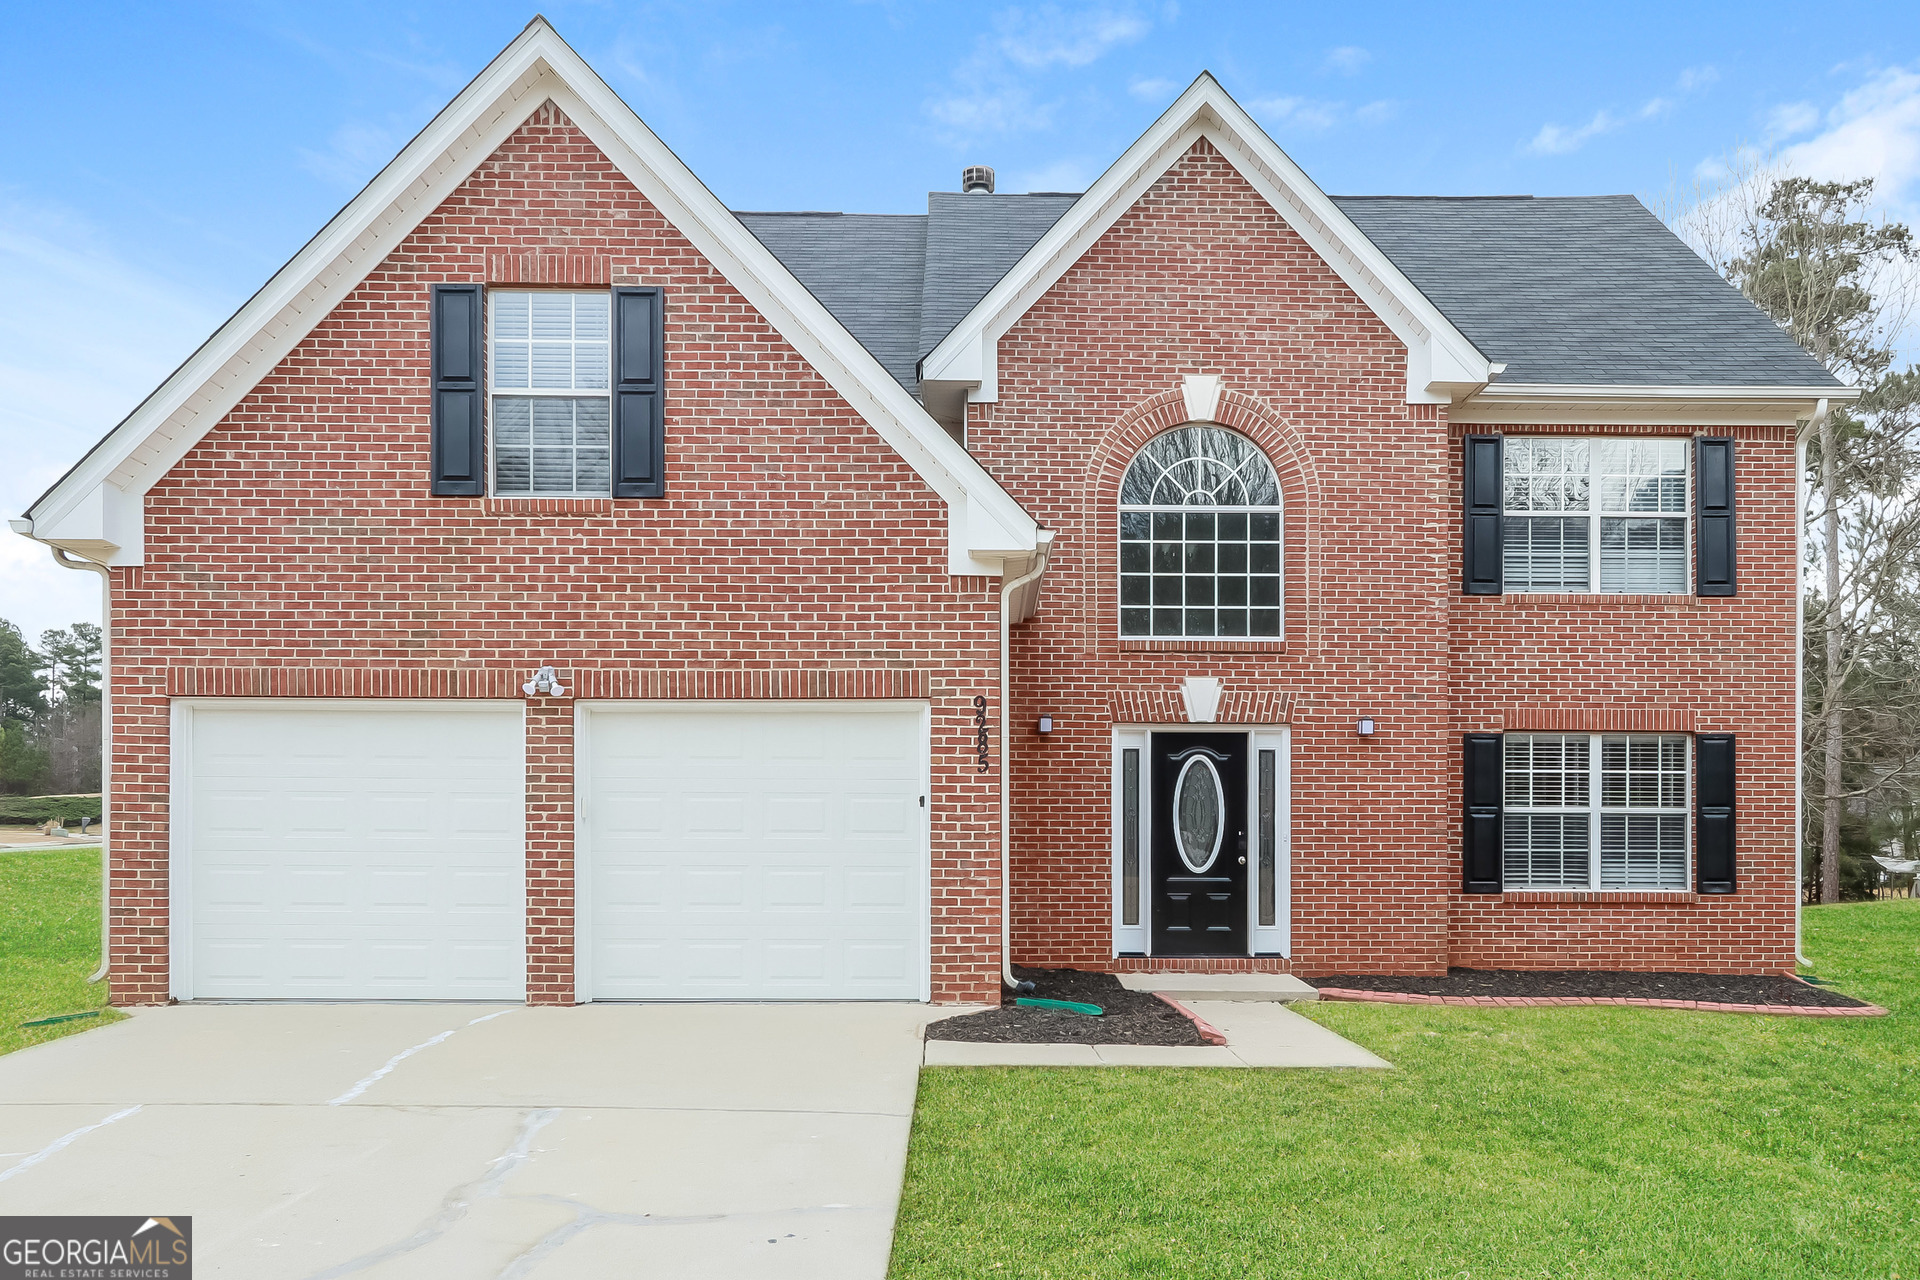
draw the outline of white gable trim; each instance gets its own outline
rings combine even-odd
[[[922,361],[923,394],[965,389],[968,400],[996,401],[998,341],[1196,141],[1210,141],[1408,348],[1407,397],[1409,403],[1447,403],[1488,383],[1494,375],[1488,361],[1207,74],[1203,73]]]
[[[949,573],[999,575],[1011,560],[1016,570],[1036,553],[1036,522],[714,196],[543,19],[536,19],[353,200],[181,367],[28,511],[24,533],[110,565],[141,564],[144,494],[175,465],[375,267],[546,99],[551,98],[662,213],[948,504]]]

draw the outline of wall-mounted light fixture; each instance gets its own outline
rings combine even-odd
[[[1376,723],[1373,717],[1362,717],[1357,721],[1356,732],[1358,736],[1367,737],[1374,736],[1376,729]]]
[[[569,690],[559,683],[559,678],[552,665],[542,665],[522,687],[525,694],[530,697],[540,695],[565,696]]]
[[[1054,722],[1052,715],[1043,715],[1038,718],[1037,733],[1044,735],[1053,733]]]

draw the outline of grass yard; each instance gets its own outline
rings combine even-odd
[[[91,848],[68,851],[0,853],[0,1054],[103,1025],[126,1015],[107,1010],[101,1017],[23,1029],[20,1023],[49,1016],[106,1008],[107,984],[89,985],[85,980],[99,965],[100,851]]]
[[[1137,1070],[931,1069],[923,1073],[891,1274],[897,1280],[970,1277],[1433,1277],[1437,1280],[1568,1277],[1920,1278],[1920,900],[1819,907],[1806,911],[1806,951],[1827,983],[1893,1011],[1879,1019],[1777,1018],[1618,1008],[1500,1010],[1344,1004],[1305,1006],[1313,1018],[1395,1062],[1395,1072]]]

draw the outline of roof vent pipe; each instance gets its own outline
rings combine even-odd
[[[995,172],[990,166],[969,166],[962,170],[962,192],[968,194],[993,194],[995,189]]]

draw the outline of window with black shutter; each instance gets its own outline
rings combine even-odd
[[[1701,734],[1696,736],[1696,891],[1702,894],[1729,895],[1737,890],[1735,858],[1735,736],[1727,734]]]
[[[663,370],[663,290],[655,286],[614,288],[613,331],[614,343],[612,493],[615,498],[655,498],[665,494],[665,460]]]
[[[430,371],[432,394],[430,417],[430,457],[431,493],[437,496],[481,496],[485,493],[483,286],[469,283],[433,285],[430,302]]]
[[[1467,594],[1499,595],[1503,593],[1503,513],[1502,500],[1503,474],[1503,441],[1499,435],[1474,435],[1465,437],[1463,448],[1463,591]]]
[[[1700,437],[1696,442],[1696,591],[1700,596],[1731,596],[1736,595],[1734,483],[1734,441],[1730,438]]]
[[[1464,815],[1462,891],[1474,894],[1502,892],[1502,815],[1503,795],[1502,736],[1495,734],[1471,734],[1464,737]]]

